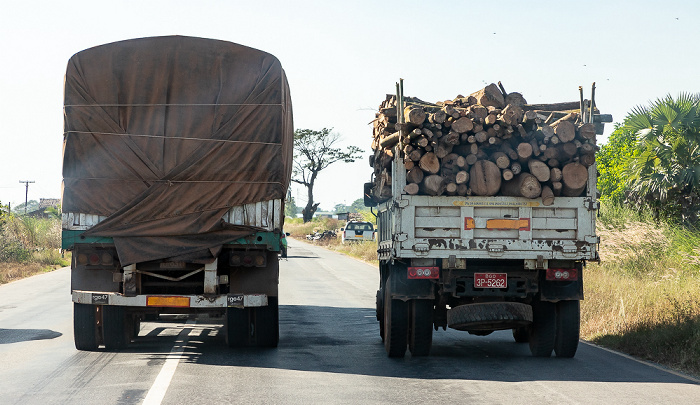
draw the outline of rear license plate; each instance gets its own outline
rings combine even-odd
[[[507,288],[507,273],[474,273],[474,288]]]

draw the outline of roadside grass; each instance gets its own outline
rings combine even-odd
[[[65,256],[60,252],[61,225],[60,220],[55,218],[51,219],[13,216],[7,217],[0,229],[0,285],[43,272],[70,265],[70,255]]]
[[[601,239],[600,247],[601,263],[589,263],[584,272],[584,287],[585,299],[581,305],[581,337],[588,341],[695,375],[700,377],[700,232],[672,224],[654,221],[650,215],[625,208],[603,205],[599,211],[597,232]],[[376,242],[369,242],[341,245],[339,234],[336,239],[315,244],[361,259],[376,266]],[[284,228],[294,237],[306,241],[305,235],[315,230],[338,229],[344,225],[342,221],[318,219],[306,224],[288,219]]]
[[[623,208],[602,206],[596,231],[601,238],[600,250],[601,264],[591,263],[586,267],[584,286],[585,299],[582,303],[581,336],[586,340],[648,360],[669,366],[696,375],[700,375],[700,233],[677,225],[653,221],[648,215]]]

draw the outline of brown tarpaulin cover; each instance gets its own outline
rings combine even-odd
[[[109,217],[84,234],[91,236],[113,237],[122,265],[165,258],[209,261],[218,255],[222,244],[253,233],[258,229],[225,223],[220,218],[233,206],[273,199],[283,199],[288,188],[292,165],[293,131],[291,99],[285,74],[278,60],[270,54],[229,42],[191,37],[173,36],[128,40],[91,48],[75,54],[69,61],[65,79],[63,181],[62,211],[102,215]]]

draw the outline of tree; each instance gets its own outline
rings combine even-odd
[[[297,210],[298,212],[298,207],[296,206],[294,197],[290,197],[285,203],[285,216],[293,218],[296,218]]]
[[[331,133],[332,129],[323,128],[319,131],[307,129],[296,129],[294,135],[294,150],[295,154],[292,181],[304,185],[307,189],[308,198],[306,206],[302,211],[303,221],[307,222],[311,220],[320,203],[315,203],[313,197],[313,188],[319,173],[333,163],[340,161],[350,163],[361,157],[362,148],[351,146],[344,149],[333,147],[340,138],[339,134]]]
[[[360,198],[360,199],[355,200],[352,204],[350,208],[351,212],[355,212],[358,213],[364,211],[366,208],[364,204],[364,198]]]
[[[334,208],[334,212],[339,213],[345,213],[350,212],[350,211],[349,207],[344,204],[340,203],[341,204],[336,204]]]
[[[695,223],[699,220],[700,207],[700,96],[682,93],[675,100],[669,95],[652,103],[647,107],[637,107],[626,117],[624,125],[626,129],[636,134],[637,141],[635,153],[629,160],[627,171],[627,183],[630,190],[629,199],[638,206],[652,208],[657,216],[663,216],[689,223]]]
[[[614,131],[610,136],[607,143],[601,146],[600,151],[596,154],[597,167],[599,174],[597,183],[597,187],[601,195],[601,200],[611,202],[615,204],[623,204],[628,190],[625,180],[628,160],[634,155],[636,144],[636,138],[634,132],[624,126],[617,124]]]

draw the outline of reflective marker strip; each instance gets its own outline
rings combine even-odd
[[[512,229],[524,231],[530,231],[530,218],[521,218],[519,219],[488,219],[486,222],[486,229],[497,230],[510,230]],[[476,229],[475,219],[471,217],[464,217],[464,230],[469,230]]]
[[[146,304],[147,306],[168,307],[190,307],[190,297],[174,296],[148,296]]]

